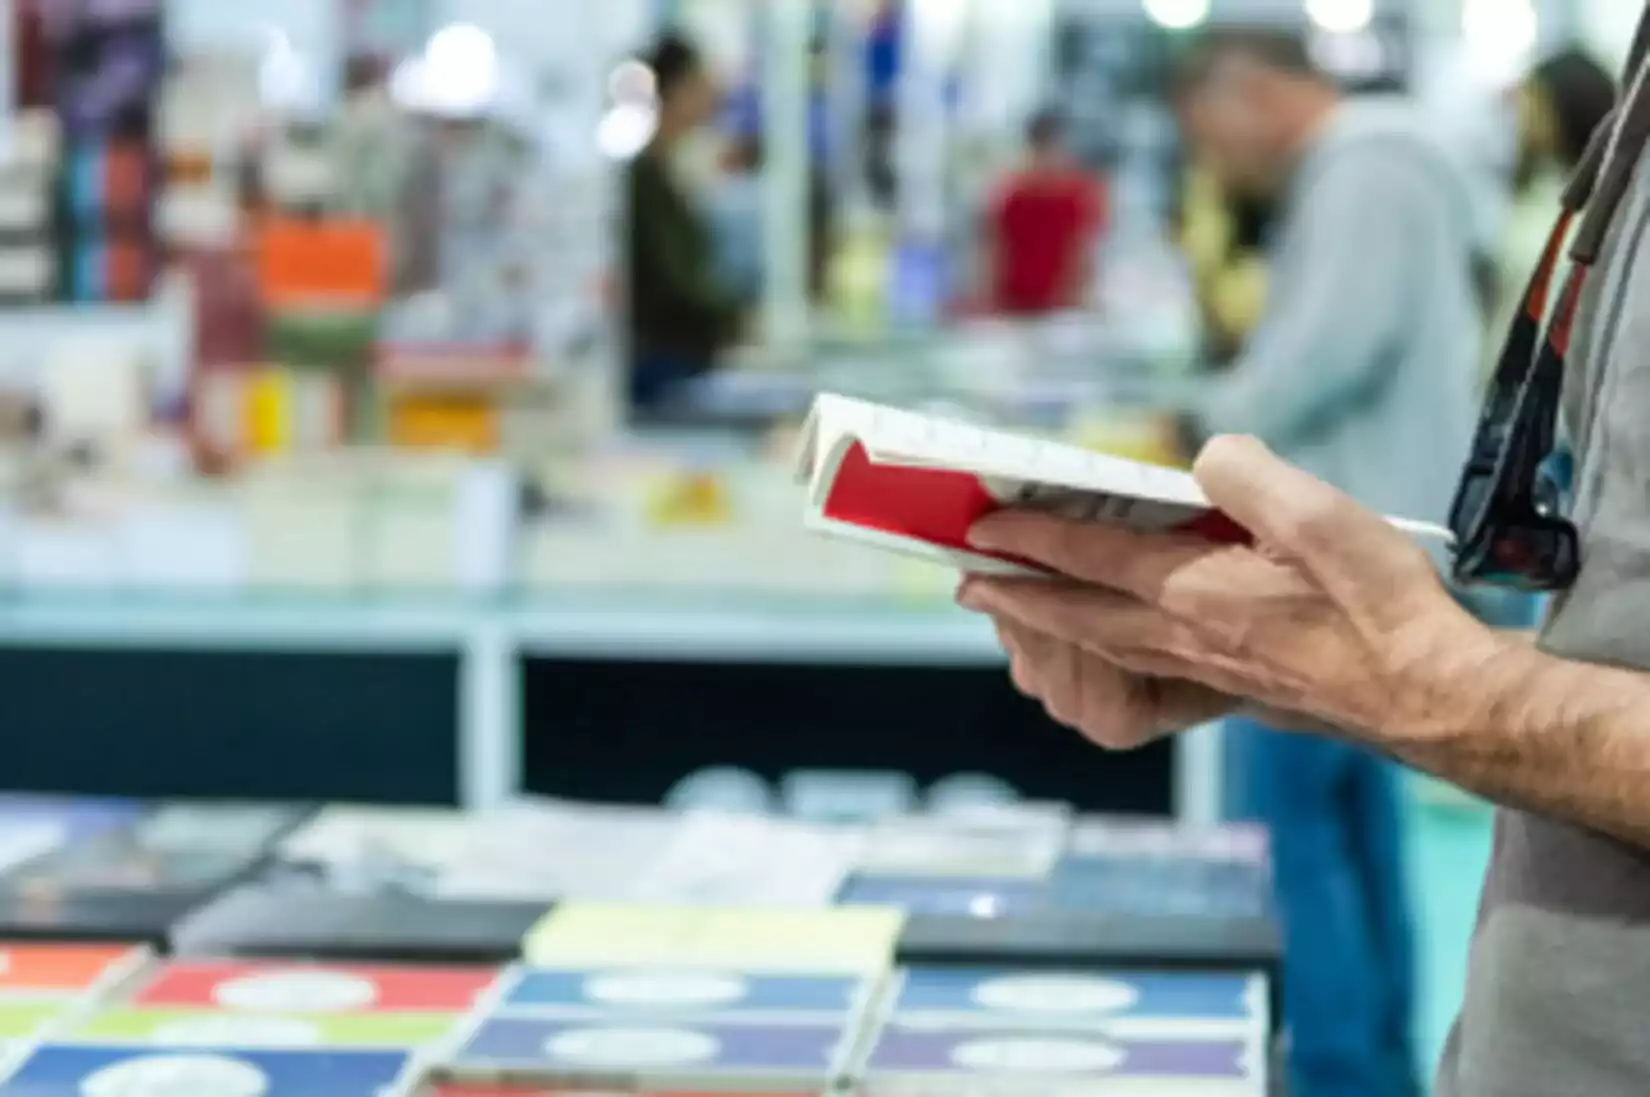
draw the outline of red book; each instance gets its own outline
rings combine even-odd
[[[1038,509],[1078,520],[1112,523],[1144,531],[1181,533],[1223,542],[1245,543],[1250,534],[1212,507],[1190,473],[827,394],[817,399],[805,431],[798,479],[809,488],[808,527],[821,534],[940,562],[983,575],[1038,576],[1045,573],[1025,562],[977,552],[968,546],[968,533],[982,518],[1005,507]],[[1432,525],[1394,519],[1394,525],[1420,540],[1449,543],[1449,531]]]
[[[256,962],[206,962],[180,961],[164,965],[136,995],[133,1004],[140,1007],[201,1008],[270,1013],[352,1013],[398,1011],[458,1013],[471,1009],[479,995],[492,986],[498,973],[491,968],[292,964]]]

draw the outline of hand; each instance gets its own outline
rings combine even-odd
[[[1214,505],[1253,534],[1254,548],[1224,546],[1173,535],[1153,535],[1017,511],[982,521],[972,535],[977,547],[1033,560],[1070,579],[1063,581],[970,578],[958,595],[963,606],[992,616],[1014,662],[1016,684],[1047,704],[1052,714],[1107,747],[1128,748],[1206,721],[1245,701],[1361,733],[1420,729],[1500,647],[1496,639],[1455,604],[1423,552],[1388,523],[1307,474],[1286,465],[1252,439],[1221,438],[1208,445],[1193,472]]]
[[[1014,683],[1021,692],[1042,702],[1051,719],[1080,732],[1100,747],[1117,751],[1137,749],[1167,733],[1187,730],[1228,714],[1238,705],[1234,698],[1194,683],[1134,673],[1083,647],[1002,618],[997,621],[997,633],[1009,655]],[[975,596],[972,585],[961,592],[965,604]]]

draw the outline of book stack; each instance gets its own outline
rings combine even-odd
[[[160,246],[152,221],[161,172],[154,153],[155,107],[164,76],[165,46],[162,11],[158,0],[121,0],[117,4],[75,0],[51,7],[47,18],[55,55],[56,108],[62,129],[61,157],[55,185],[60,296],[73,302],[134,302],[146,300],[160,265]]]

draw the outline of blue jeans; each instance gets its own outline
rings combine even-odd
[[[1415,1001],[1414,940],[1403,863],[1397,774],[1385,759],[1338,741],[1277,732],[1250,721],[1232,720],[1226,724],[1230,815],[1263,823],[1272,831],[1278,912],[1284,937],[1284,1020],[1289,1027],[1292,1097],[1415,1097],[1422,1092],[1412,1034]]]
[[[644,353],[632,357],[628,380],[628,393],[632,409],[641,412],[656,412],[666,409],[688,383],[709,371],[710,363],[681,356]]]

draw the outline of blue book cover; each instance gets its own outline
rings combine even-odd
[[[36,1050],[8,1080],[0,1084],[0,1097],[235,1097],[380,1097],[401,1080],[409,1062],[406,1053],[386,1051],[244,1051],[168,1048],[46,1046]]]
[[[897,907],[913,915],[988,918],[1010,917],[1040,912],[1049,908],[1048,886],[1040,881],[948,879],[869,875],[857,875],[849,880],[840,892],[837,901],[840,905],[872,905]]]
[[[713,1079],[721,1075],[828,1079],[842,1050],[846,1030],[840,1025],[765,1024],[724,1022],[606,1022],[592,1020],[500,1017],[487,1020],[465,1045],[451,1064],[456,1073],[497,1072],[552,1078],[576,1077],[582,1074],[631,1073],[653,1077]]]
[[[1095,1093],[1118,1094],[1138,1092],[1127,1083],[1138,1083],[1153,1093],[1207,1097],[1235,1095],[1262,1097],[1265,1073],[1251,1047],[1239,1042],[1116,1041],[1093,1034],[978,1031],[907,1031],[891,1029],[884,1033],[865,1070],[868,1092],[906,1076],[959,1086],[982,1080],[1012,1079],[1028,1093],[1050,1092],[1038,1086],[1041,1078],[1055,1088],[1087,1083],[1099,1086]]]
[[[528,970],[521,973],[500,1004],[500,1012],[525,1011],[623,1016],[690,1016],[702,1019],[738,1015],[806,1015],[840,1020],[856,1010],[869,994],[866,981],[855,977],[750,974],[710,971],[660,971],[645,969],[600,971]]]
[[[1266,1006],[1263,979],[1239,974],[1159,973],[1026,972],[983,968],[915,967],[901,973],[892,1019],[894,1024],[1021,1025],[1062,1028],[1100,1027],[1112,1031],[1170,1030],[1176,1025],[1186,1029],[1246,1031],[1264,1023]]]

